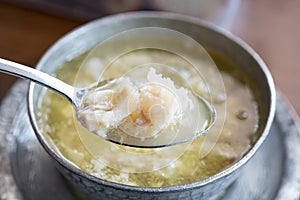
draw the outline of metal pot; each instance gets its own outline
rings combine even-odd
[[[260,137],[248,153],[240,160],[228,168],[206,179],[188,184],[175,186],[151,188],[130,186],[111,182],[99,179],[82,171],[64,158],[53,149],[41,131],[37,123],[38,107],[39,102],[43,93],[43,88],[35,83],[31,83],[28,96],[29,112],[32,125],[39,141],[48,153],[57,163],[58,168],[67,179],[76,187],[88,194],[90,198],[97,199],[203,199],[208,199],[217,195],[231,184],[237,177],[240,170],[243,166],[255,153],[264,141],[268,134],[274,116],[275,108],[275,90],[272,78],[265,64],[255,52],[247,45],[239,39],[231,34],[212,25],[195,18],[170,13],[156,12],[135,12],[112,16],[93,21],[87,24],[82,26],[67,34],[55,43],[44,55],[38,64],[36,68],[51,74],[65,61],[69,60],[90,49],[98,43],[113,35],[129,29],[149,26],[161,27],[175,30],[184,33],[200,43],[206,48],[216,50],[236,62],[240,67],[252,80],[254,84],[254,88],[257,95],[260,107]]]

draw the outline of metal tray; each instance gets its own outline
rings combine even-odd
[[[27,113],[26,97],[27,85],[27,81],[20,81],[12,88],[6,98],[2,101],[0,109],[0,180],[1,184],[0,191],[0,200],[41,200],[67,200],[86,199],[78,196],[77,192],[73,190],[55,168],[54,162],[46,153],[38,142],[31,127]],[[296,115],[280,94],[277,99],[277,108],[275,120],[272,126],[270,134],[265,142],[256,154],[247,164],[244,168],[239,178],[225,191],[217,199],[224,200],[300,200],[300,133],[296,119]]]

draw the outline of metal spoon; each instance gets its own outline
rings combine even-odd
[[[103,86],[115,79],[107,80],[97,83],[92,84],[87,87],[83,88],[76,88],[50,75],[40,71],[24,65],[0,58],[0,72],[6,73],[15,76],[25,79],[28,79],[41,85],[51,89],[65,97],[71,102],[76,112],[80,109],[82,101],[84,97],[89,91],[94,90],[99,86]],[[207,101],[203,98],[195,94],[194,95],[199,102],[199,104],[206,113],[206,119],[205,126],[191,134],[178,134],[169,138],[162,140],[158,137],[147,138],[142,140],[139,138],[129,137],[122,138],[118,137],[114,134],[107,134],[106,136],[98,135],[106,140],[119,144],[127,146],[143,148],[155,148],[171,146],[192,140],[208,132],[210,128],[214,125],[216,118],[216,112],[214,107]]]

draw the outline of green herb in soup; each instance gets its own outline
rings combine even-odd
[[[225,58],[217,54],[211,54],[218,65],[218,71],[199,58],[194,58],[194,62],[198,63],[201,69],[210,75],[204,78],[197,75],[190,63],[178,56],[162,50],[148,49],[134,51],[120,57],[112,62],[102,75],[103,79],[119,77],[128,72],[132,67],[139,66],[144,63],[161,63],[166,66],[171,66],[174,72],[171,77],[174,82],[181,83],[187,88],[212,101],[217,111],[217,119],[215,125],[207,134],[200,137],[191,142],[161,149],[140,149],[121,146],[107,142],[84,129],[76,119],[71,105],[67,100],[51,91],[46,92],[41,105],[39,123],[43,131],[55,149],[59,152],[68,160],[84,171],[101,179],[133,186],[158,187],[176,185],[189,183],[204,179],[215,174],[228,167],[243,157],[254,142],[252,138],[257,138],[258,118],[258,106],[245,74],[237,70],[236,66]],[[56,72],[56,76],[64,81],[77,86],[82,86],[97,81],[99,77],[96,72],[100,68],[104,69],[103,61],[93,58],[81,64],[86,55],[82,55],[73,60],[64,63]],[[84,64],[85,70],[81,70]],[[190,124],[196,123],[191,120]]]

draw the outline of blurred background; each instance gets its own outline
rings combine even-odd
[[[300,28],[299,24],[300,16],[300,1],[294,0],[187,0],[93,0],[86,1],[82,0],[0,0],[0,57],[8,59],[28,65],[34,66],[46,50],[60,37],[74,28],[90,20],[111,14],[130,11],[145,10],[160,10],[176,12],[184,14],[191,15],[204,19],[216,24],[234,33],[245,41],[257,51],[267,64],[274,78],[277,89],[283,93],[291,102],[298,114],[300,114],[300,66],[298,66],[300,55]],[[0,101],[3,99],[11,86],[17,79],[4,74],[0,74]]]

